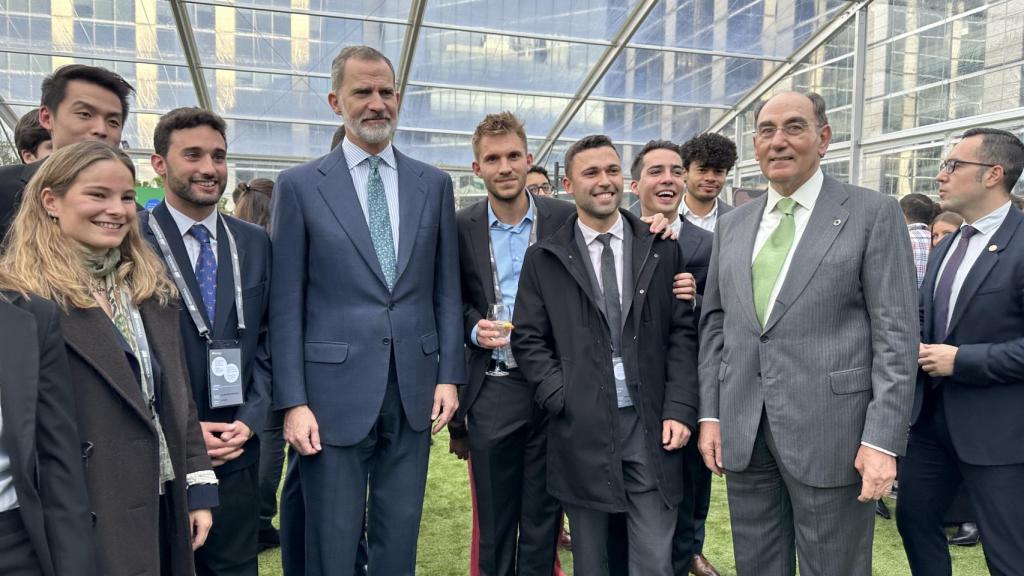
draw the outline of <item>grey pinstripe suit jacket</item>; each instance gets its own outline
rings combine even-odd
[[[919,336],[916,279],[905,222],[895,199],[870,190],[848,185],[827,176],[764,330],[758,323],[753,305],[751,264],[754,241],[767,198],[766,194],[719,218],[704,298],[700,352],[701,418],[718,418],[721,423],[723,460],[727,471],[742,471],[748,466],[762,411],[766,412],[784,467],[800,481],[813,487],[838,487],[861,481],[853,462],[861,441],[901,455],[905,449],[914,389]]]

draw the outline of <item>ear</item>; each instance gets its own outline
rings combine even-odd
[[[41,126],[52,134],[53,128],[54,113],[46,106],[41,106],[38,111],[38,119]]]
[[[995,166],[991,167],[987,170],[984,180],[984,185],[988,188],[1001,187],[1005,175],[1003,166],[999,165]],[[1010,192],[1012,195],[1012,186]]]
[[[51,215],[55,215],[59,216],[59,212],[60,204],[59,199],[52,189],[48,187],[42,190],[41,195],[42,203],[47,213]]]
[[[328,93],[328,101],[329,105],[336,115],[343,117],[339,98],[333,90]]]
[[[574,194],[572,182],[567,176],[562,177],[562,182],[563,190],[568,194],[572,195]]]
[[[155,153],[151,155],[151,165],[158,175],[166,179],[166,163],[165,159],[161,156]]]
[[[820,143],[818,147],[819,156],[824,157],[826,151],[830,143],[832,134],[831,126],[827,124],[822,128],[820,135]]]
[[[479,177],[481,172],[481,168],[479,164],[475,159],[472,163],[472,169],[475,175]]]
[[[527,163],[527,167],[528,169],[533,166],[533,161],[534,157],[533,157],[532,153],[527,153],[526,157]]]
[[[638,195],[638,181],[633,179],[630,183],[630,188],[633,193]]]

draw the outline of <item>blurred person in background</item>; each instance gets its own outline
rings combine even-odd
[[[39,123],[38,114],[40,110],[34,109],[21,117],[15,126],[15,144],[23,164],[30,164],[44,159],[52,153],[53,145],[50,132]]]
[[[954,212],[948,211],[943,211],[933,219],[931,227],[931,242],[933,249],[948,234],[958,231],[963,223],[963,217]]]

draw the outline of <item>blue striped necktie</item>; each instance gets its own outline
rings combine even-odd
[[[208,230],[203,224],[194,224],[188,232],[200,243],[200,250],[195,267],[195,274],[209,322],[213,322],[215,318],[217,275],[217,262],[211,244],[211,238]]]

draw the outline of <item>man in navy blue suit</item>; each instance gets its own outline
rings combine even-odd
[[[255,434],[263,431],[270,402],[270,371],[267,326],[268,284],[271,278],[270,243],[267,233],[260,227],[218,212],[217,207],[228,181],[226,125],[221,117],[205,109],[185,107],[170,111],[161,118],[154,131],[153,168],[164,180],[165,199],[139,221],[148,241],[163,258],[183,297],[181,329],[190,382],[206,446],[219,482],[219,506],[213,510],[214,523],[205,546],[196,552],[196,571],[199,576],[258,576],[258,508],[252,504],[258,493],[259,438]]]
[[[337,574],[340,567],[353,567],[365,515],[369,551],[368,572],[371,576],[411,576],[415,571],[416,546],[427,472],[431,424],[435,433],[444,427],[458,408],[457,387],[464,382],[462,315],[456,223],[451,178],[441,171],[398,152],[391,143],[399,102],[392,63],[375,48],[351,45],[334,58],[329,103],[345,122],[347,134],[339,147],[323,157],[283,172],[277,181],[272,212],[273,255],[277,266],[271,286],[270,321],[274,362],[274,407],[285,410],[285,439],[301,453],[299,464],[305,505],[305,573],[311,576]]]
[[[906,456],[899,461],[900,495],[896,519],[914,575],[951,575],[950,555],[942,526],[943,516],[962,484],[966,487],[977,515],[989,570],[995,575],[1020,574],[1024,563],[1024,420],[1020,413],[1024,402],[1024,255],[1024,216],[1011,205],[1010,192],[1024,170],[1024,145],[1014,134],[1001,130],[982,128],[968,130],[940,167],[937,178],[942,207],[963,216],[964,222],[959,231],[944,238],[931,253],[921,292],[922,331],[917,388]]]

